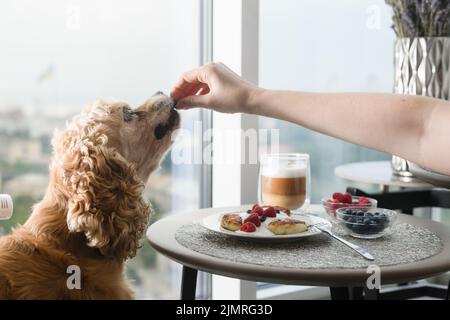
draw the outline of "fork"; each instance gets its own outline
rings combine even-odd
[[[311,226],[327,234],[333,238],[339,241],[345,245],[349,247],[355,251],[366,259],[371,261],[375,260],[373,256],[366,250],[332,233],[330,224],[325,223],[321,222],[323,223],[318,223]]]

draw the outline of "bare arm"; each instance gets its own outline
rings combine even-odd
[[[312,93],[266,90],[258,88],[240,78],[230,70],[221,64],[213,64],[185,73],[173,90],[172,93],[180,108],[203,107],[213,106],[214,110],[225,112],[244,112],[271,117],[291,122],[319,132],[370,148],[397,155],[442,173],[450,175],[450,103],[442,100],[423,97],[386,94],[343,93],[335,94]],[[188,92],[182,92],[182,88],[187,88],[186,83],[190,85]]]
[[[422,165],[450,175],[450,103],[440,100],[423,97],[382,94],[344,93],[332,94],[303,93],[282,91],[258,90],[252,96],[250,110],[254,110],[254,113],[295,123],[313,130],[357,144],[388,153],[395,154]]]

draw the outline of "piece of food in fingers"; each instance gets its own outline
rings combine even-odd
[[[276,235],[288,235],[293,234],[302,233],[308,230],[308,226],[306,222],[288,218],[284,219],[277,219],[271,222],[267,225],[267,229]]]
[[[226,214],[222,216],[220,223],[221,223],[221,227],[227,230],[232,231],[237,231],[242,227],[243,223],[241,216],[237,214]]]

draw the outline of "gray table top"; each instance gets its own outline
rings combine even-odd
[[[360,162],[347,164],[336,167],[334,172],[336,176],[347,180],[356,182],[386,186],[393,186],[411,188],[430,188],[433,186],[418,179],[401,177],[394,175],[389,161],[375,161],[373,162]]]
[[[250,206],[237,207],[205,209],[187,213],[172,215],[162,219],[152,224],[147,231],[147,238],[151,246],[156,250],[171,259],[181,264],[198,270],[229,277],[252,281],[257,281],[284,284],[328,286],[340,286],[363,285],[367,278],[366,268],[348,269],[339,268],[303,269],[272,267],[229,261],[193,251],[183,246],[176,241],[175,234],[179,227],[201,219],[208,215],[223,212],[233,212],[247,210]],[[399,221],[429,229],[441,238],[443,243],[443,250],[438,254],[417,262],[398,265],[381,267],[381,284],[404,282],[427,278],[450,270],[450,228],[444,224],[411,216],[400,214]],[[312,206],[311,210],[315,212],[323,210],[321,206]]]

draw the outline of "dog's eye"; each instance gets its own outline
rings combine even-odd
[[[125,122],[128,122],[132,121],[135,116],[135,113],[129,108],[123,108],[123,118]]]

